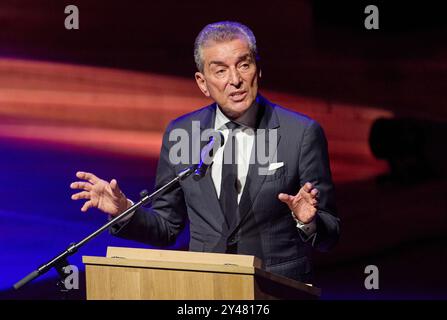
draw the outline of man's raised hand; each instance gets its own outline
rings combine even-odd
[[[73,189],[82,190],[82,191],[72,195],[73,200],[85,199],[87,200],[80,210],[84,212],[93,207],[97,208],[102,211],[113,216],[120,214],[130,206],[130,204],[126,197],[120,189],[116,180],[114,178],[109,182],[99,178],[91,173],[81,171],[76,173],[76,177],[84,181],[77,181],[70,184],[70,188]]]
[[[278,194],[278,199],[287,204],[295,216],[298,220],[305,224],[310,223],[315,217],[317,211],[318,199],[318,190],[313,187],[312,183],[308,182],[304,184],[304,185],[295,196],[290,195],[283,193]]]

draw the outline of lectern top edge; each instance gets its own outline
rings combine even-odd
[[[108,248],[106,257],[110,258],[115,257],[138,260],[163,261],[171,261],[189,263],[198,263],[222,265],[234,265],[244,267],[262,268],[262,261],[255,256],[234,254],[209,253],[173,250],[144,249],[138,248],[114,247],[110,246]]]

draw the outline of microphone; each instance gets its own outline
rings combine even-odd
[[[207,145],[204,146],[201,152],[200,161],[198,165],[193,174],[193,179],[196,181],[200,180],[205,174],[208,168],[211,164],[215,154],[218,149],[223,146],[224,142],[224,137],[222,133],[216,130],[211,136]]]

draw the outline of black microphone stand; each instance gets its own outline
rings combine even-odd
[[[79,248],[98,235],[102,232],[118,222],[141,207],[151,202],[154,197],[164,192],[178,182],[184,179],[196,170],[197,164],[187,168],[180,172],[175,178],[149,195],[146,189],[140,193],[141,200],[136,203],[101,227],[94,232],[77,243],[73,243],[64,251],[46,263],[42,265],[36,270],[32,272],[12,286],[17,290],[29,282],[50,270],[53,266],[61,277],[61,279],[58,284],[62,291],[66,292],[63,288],[66,275],[63,270],[68,264],[67,258],[77,252]]]

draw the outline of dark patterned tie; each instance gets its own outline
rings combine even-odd
[[[240,126],[234,122],[230,122],[225,125],[229,130],[229,134],[224,149],[222,166],[221,185],[219,201],[224,214],[227,220],[230,230],[234,227],[237,220],[238,201],[238,187],[236,155],[236,142],[235,133]]]

